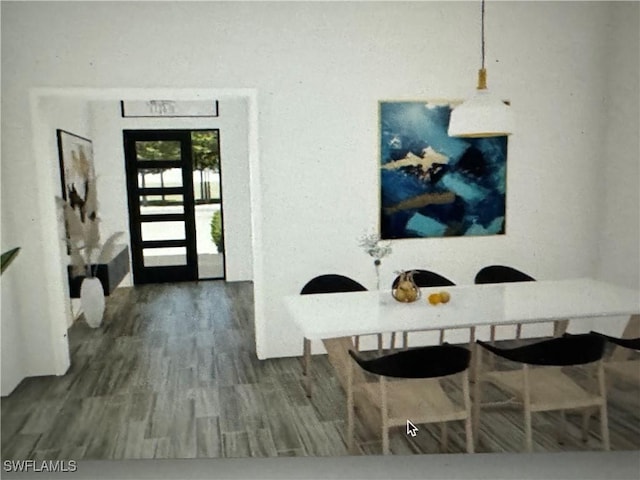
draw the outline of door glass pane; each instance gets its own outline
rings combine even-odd
[[[182,170],[179,168],[140,168],[138,171],[138,188],[160,188],[181,187],[183,186],[182,175]]]
[[[166,160],[181,161],[181,154],[180,141],[168,140],[161,140],[159,141],[135,141],[136,151],[136,157],[138,161],[161,160]]]
[[[194,196],[196,202],[195,211],[199,278],[222,278],[224,274],[224,256],[222,240],[222,225],[220,213],[221,206],[220,169],[220,140],[219,130],[191,131]]]
[[[141,227],[142,241],[167,240],[182,240],[186,238],[185,227],[185,223],[182,221],[160,221],[156,222],[142,222]]]
[[[143,249],[143,259],[145,267],[172,266],[182,266],[187,265],[186,247],[168,247],[166,248],[149,248]]]
[[[208,203],[210,204],[204,204],[196,205],[195,210],[196,230],[199,276],[201,278],[220,278],[224,277],[224,259],[223,230],[221,210],[221,204]]]
[[[140,214],[146,214],[180,213],[184,213],[184,201],[182,195],[177,194],[175,195],[140,195]]]
[[[220,163],[219,130],[191,131],[194,196],[197,204],[220,202]]]
[[[193,178],[194,198],[198,205],[208,203],[220,203],[221,199],[220,173],[212,170],[206,169],[206,170],[193,171]]]

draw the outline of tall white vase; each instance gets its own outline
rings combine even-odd
[[[80,293],[81,306],[87,323],[91,328],[97,328],[101,325],[105,308],[105,301],[103,288],[99,279],[95,277],[85,278],[82,283]]]

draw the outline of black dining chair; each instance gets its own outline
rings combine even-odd
[[[449,279],[435,272],[421,269],[415,269],[410,271],[413,273],[413,279],[418,287],[440,287],[455,286],[455,283]],[[403,349],[408,349],[408,332],[402,332],[403,338]],[[395,348],[395,332],[392,332],[390,340],[390,348],[392,352]],[[397,287],[401,276],[399,274],[392,283],[392,290]],[[442,344],[444,340],[444,330],[440,329],[440,339],[439,343]]]
[[[444,451],[447,447],[446,422],[461,420],[465,422],[466,442],[466,449],[470,454],[474,452],[469,389],[469,373],[470,351],[463,347],[445,344],[436,346],[419,347],[367,360],[351,349],[349,353],[354,361],[349,363],[347,397],[347,436],[349,450],[355,454],[354,433],[355,414],[354,399],[356,393],[361,394],[374,406],[379,414],[383,454],[389,454],[389,428],[394,427],[407,428],[407,420],[411,421],[414,426],[431,423],[441,423],[441,446]],[[461,377],[460,394],[454,396],[443,389],[440,378],[455,376]],[[363,370],[378,377],[376,382],[354,382],[354,362]],[[388,381],[389,377],[397,380]]]
[[[627,383],[640,385],[640,358],[632,352],[640,352],[640,337],[630,338],[609,336],[592,330],[590,333],[602,337],[606,342],[615,346],[613,351],[603,363],[605,371],[607,375],[607,387],[612,388],[614,380],[619,379]],[[583,416],[583,430],[587,429],[593,411],[586,411]],[[633,327],[633,325],[628,325],[628,328]]]
[[[367,291],[367,289],[360,283],[346,276],[335,274],[326,274],[317,276],[307,282],[299,293],[303,295],[310,294],[336,293],[345,292]]]
[[[526,282],[535,281],[535,279],[529,275],[521,271],[509,266],[497,265],[490,265],[479,270],[475,277],[474,284],[492,284],[501,283]],[[495,325],[491,325],[490,330],[490,334],[491,342],[495,340],[496,329]],[[522,324],[516,324],[516,338],[521,339]]]
[[[579,334],[560,337],[536,342],[514,348],[499,348],[487,342],[476,341],[481,348],[476,348],[474,375],[475,375],[473,412],[474,426],[474,435],[478,435],[480,424],[480,413],[482,402],[482,383],[490,383],[499,389],[513,396],[515,401],[522,406],[524,417],[526,451],[531,452],[533,448],[532,437],[532,413],[547,411],[560,411],[562,423],[562,435],[567,431],[565,414],[566,410],[584,409],[586,414],[595,408],[600,410],[600,431],[603,450],[609,450],[609,440],[605,377],[602,359],[604,352],[605,341],[602,337],[591,334]],[[567,366],[582,366],[596,370],[594,375],[589,376],[589,385],[585,382],[578,383],[561,369]],[[502,359],[504,369],[483,371],[482,358],[483,349]],[[583,422],[583,441],[587,440],[587,422]]]
[[[535,279],[529,275],[521,271],[509,266],[497,265],[492,265],[483,268],[476,274],[475,281],[476,284],[488,284],[499,283],[518,282],[535,281]]]
[[[603,337],[605,340],[621,347],[633,350],[640,351],[640,337],[636,338],[622,338],[610,336],[594,331],[592,331],[589,333]]]
[[[617,356],[615,350],[610,357],[604,363],[605,369],[607,373],[633,383],[640,383],[640,359],[636,354],[636,358],[631,358],[626,354],[633,351],[640,352],[640,337],[634,338],[621,338],[610,336],[597,332],[590,332],[601,337],[606,341],[620,347],[624,350]]]

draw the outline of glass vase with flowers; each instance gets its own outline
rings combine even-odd
[[[363,235],[360,239],[359,244],[365,251],[369,255],[374,259],[374,263],[376,274],[376,289],[380,290],[380,270],[381,260],[392,253],[391,242],[389,241],[383,241],[377,233]]]

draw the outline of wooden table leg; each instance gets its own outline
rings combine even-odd
[[[310,369],[311,353],[311,342],[308,338],[304,338],[303,343],[303,382],[305,391],[308,398],[311,398],[312,394],[311,375]]]
[[[476,364],[475,360],[476,352],[476,327],[474,326],[469,328],[469,349],[471,353],[470,363],[469,366],[470,380],[472,383],[475,382],[475,372]]]
[[[557,320],[553,322],[553,336],[556,337],[561,337],[566,331],[567,330],[569,321],[567,320]]]

